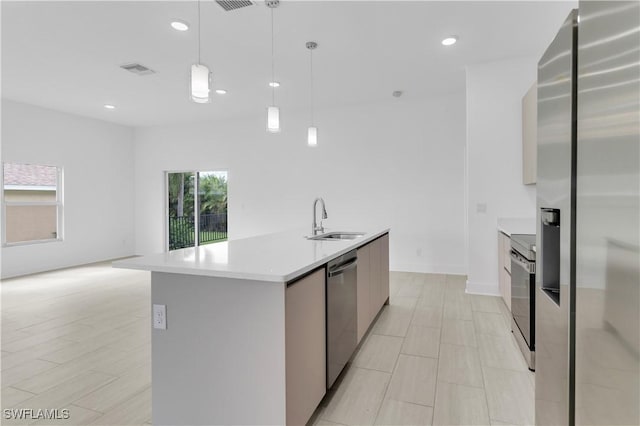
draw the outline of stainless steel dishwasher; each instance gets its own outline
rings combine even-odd
[[[357,345],[357,306],[356,302],[357,280],[357,251],[353,250],[328,263],[326,284],[327,310],[327,388],[331,387],[343,369],[353,353]]]

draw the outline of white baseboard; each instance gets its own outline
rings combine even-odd
[[[469,294],[484,295],[496,296],[500,296],[498,283],[483,283],[471,282],[467,280],[465,293]]]

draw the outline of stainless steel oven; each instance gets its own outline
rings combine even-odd
[[[523,234],[512,234],[511,239],[511,299],[512,321],[512,331],[531,371],[535,371],[535,249],[535,235]]]

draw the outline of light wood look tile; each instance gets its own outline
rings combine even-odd
[[[41,343],[53,340],[59,338],[63,338],[67,340],[66,336],[75,332],[87,330],[91,328],[82,324],[73,323],[58,327],[36,334],[29,334],[28,337],[22,338],[6,344],[3,341],[3,350],[10,352],[16,352],[24,350]]]
[[[489,334],[499,336],[506,336],[510,334],[510,329],[505,322],[502,313],[475,312],[473,313],[477,334]]]
[[[386,306],[378,318],[373,327],[373,333],[377,334],[393,336],[404,337],[406,333],[412,318],[412,312],[402,308],[393,310],[390,306]]]
[[[437,360],[431,358],[412,356],[400,354],[397,365],[387,391],[386,398],[396,400],[424,405],[433,406],[434,402],[437,368]]]
[[[329,421],[349,425],[373,425],[390,379],[390,374],[377,371],[352,367],[348,371],[335,393],[322,413],[322,418]]]
[[[110,264],[105,263],[2,281],[1,289],[3,301],[2,318],[2,408],[68,408],[71,418],[56,420],[44,419],[33,424],[86,425],[104,416],[111,416],[110,411],[122,413],[113,417],[117,422],[108,424],[135,425],[150,421],[150,398],[131,408],[144,412],[144,416],[132,415],[132,422],[128,423],[121,404],[111,403],[120,394],[123,403],[129,398],[133,399],[130,389],[138,385],[150,388],[150,273],[113,269]],[[72,404],[77,400],[88,401],[99,392],[101,396],[95,407],[107,411],[103,413]],[[6,424],[27,424],[34,420],[8,420]],[[6,387],[9,381],[16,387]],[[137,379],[131,379],[130,374],[135,374]]]
[[[443,317],[447,319],[453,319],[466,320],[470,321],[473,320],[471,303],[467,300],[459,297],[452,297],[448,301],[445,295],[445,299]]]
[[[122,375],[126,371],[138,368],[149,368],[151,364],[151,349],[149,344],[145,344],[130,352],[126,353],[126,357],[119,359],[113,359],[109,362],[102,363],[94,367],[94,370],[108,374],[118,376]]]
[[[312,424],[312,426],[336,426],[334,425],[340,426],[341,424],[322,419],[323,418],[317,418]]]
[[[422,293],[423,283],[412,279],[413,280],[403,282],[400,286],[395,296],[403,297],[407,297],[418,298]]]
[[[423,288],[422,294],[418,300],[417,307],[423,308],[428,307],[437,307],[441,308],[444,301],[445,289],[444,284],[426,284]]]
[[[32,325],[26,327],[20,328],[19,331],[24,333],[28,335],[36,335],[50,330],[69,325],[77,321],[86,317],[86,316],[72,312],[67,315],[57,317],[50,319],[42,319],[42,321]],[[3,340],[4,342],[4,335]]]
[[[440,328],[423,327],[415,325],[411,325],[403,342],[401,352],[408,355],[424,356],[425,357],[438,358],[440,342]]]
[[[79,398],[115,380],[116,377],[101,373],[91,372],[85,372],[48,390],[20,403],[16,408],[64,408]]]
[[[32,359],[16,366],[2,371],[1,374],[1,378],[2,386],[12,386],[24,379],[29,377],[34,374],[48,370],[49,370],[59,365],[58,364],[40,359]]]
[[[477,349],[473,347],[447,344],[447,342],[440,345],[440,354],[438,368],[438,381],[470,386],[482,388],[484,386],[480,360]]]
[[[427,327],[440,328],[442,324],[442,307],[429,307],[417,306],[413,313],[413,316],[411,321],[412,325]]]
[[[503,318],[510,324],[512,315],[505,303],[503,299],[500,297],[496,302],[499,308],[501,313],[503,314]]]
[[[490,418],[510,423],[514,425],[524,425],[531,424],[534,418],[534,390],[527,372],[523,372],[485,367],[483,367],[483,371],[485,380],[485,388],[489,410]]]
[[[34,346],[18,352],[6,353],[7,355],[2,357],[2,369],[3,371],[24,363],[31,360],[37,359],[46,354],[74,345],[74,342],[68,341],[61,338],[43,342]]]
[[[465,275],[446,275],[446,277],[445,281],[448,286],[454,288],[464,291],[466,287],[467,276]]]
[[[393,371],[395,365],[403,343],[403,338],[400,337],[370,334],[353,361],[353,366],[382,371],[390,373]]]
[[[512,335],[498,336],[483,334],[477,336],[481,361],[483,366],[521,371],[528,371],[527,364],[516,343]]]
[[[419,279],[420,279],[427,284],[437,284],[444,285],[446,282],[446,275],[444,274],[428,273],[424,274],[418,274]]]
[[[491,426],[513,426],[513,424],[508,422],[503,422],[498,420],[490,419],[490,422]],[[533,424],[532,422],[531,424]]]
[[[411,297],[395,295],[396,296],[390,296],[389,306],[406,308],[408,311],[412,311],[415,307],[418,300],[418,297]]]
[[[476,347],[477,345],[474,323],[470,321],[451,319],[443,319],[442,336],[442,342],[446,343]]]
[[[341,381],[316,411],[314,425],[398,424],[432,424],[462,423],[487,424],[480,403],[483,388],[489,402],[488,409],[492,424],[533,424],[533,400],[534,374],[520,369],[524,362],[517,346],[500,333],[510,328],[510,314],[501,298],[465,294],[466,276],[390,272],[390,303],[378,318],[354,362],[348,369]],[[115,269],[105,263],[2,281],[2,408],[70,408],[72,418],[62,421],[42,421],[35,424],[85,425],[96,424],[129,426],[151,424],[150,369],[151,363],[150,276],[148,272]],[[445,380],[474,384],[477,388],[449,383]],[[484,367],[484,379],[480,385],[478,379],[483,374],[477,359]],[[501,314],[504,327],[500,327],[496,314]],[[7,424],[26,424],[31,422],[8,421]],[[8,388],[5,378],[15,385]]]
[[[81,398],[74,401],[75,405],[95,411],[103,413],[108,411],[126,400],[133,397],[148,387],[151,380],[151,371],[149,367],[142,369],[136,369],[123,375],[112,382]]]
[[[469,304],[471,303],[471,295],[467,294],[464,286],[460,287],[452,284],[445,284],[445,297],[444,301],[447,302],[458,301],[465,302]]]
[[[8,386],[1,389],[1,398],[2,408],[10,408],[34,396],[33,393],[28,392]]]
[[[24,332],[20,329],[16,329],[17,325],[13,324],[9,326],[3,323],[2,332],[2,338],[3,346],[13,342],[25,339],[31,336],[30,334]]]
[[[386,399],[383,402],[375,422],[376,425],[432,425],[433,408],[426,406],[399,401]]]
[[[64,381],[79,375],[87,371],[96,369],[103,363],[113,360],[119,360],[126,357],[126,352],[116,350],[107,348],[103,348],[76,359],[72,362],[59,365],[16,383],[14,387],[34,393],[42,393],[52,388],[58,384]]]
[[[438,381],[433,423],[436,425],[489,425],[490,423],[484,389],[480,388],[470,387]]]
[[[498,298],[490,296],[471,295],[471,303],[473,311],[485,312],[496,313],[502,313],[499,304],[500,300]]]
[[[112,409],[107,413],[93,421],[91,425],[140,425],[149,421],[151,417],[151,388],[147,388],[133,397],[128,399]]]

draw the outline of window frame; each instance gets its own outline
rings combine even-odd
[[[64,241],[64,200],[63,196],[64,174],[63,167],[44,164],[9,162],[2,162],[1,166],[0,181],[0,201],[2,213],[1,227],[2,235],[2,239],[1,243],[2,247],[9,247],[58,242]],[[56,201],[36,201],[32,202],[8,201],[5,200],[4,172],[6,164],[14,164],[53,167],[56,167]],[[21,207],[30,206],[56,206],[56,237],[54,238],[11,242],[7,242],[6,225],[6,209],[11,206]]]

